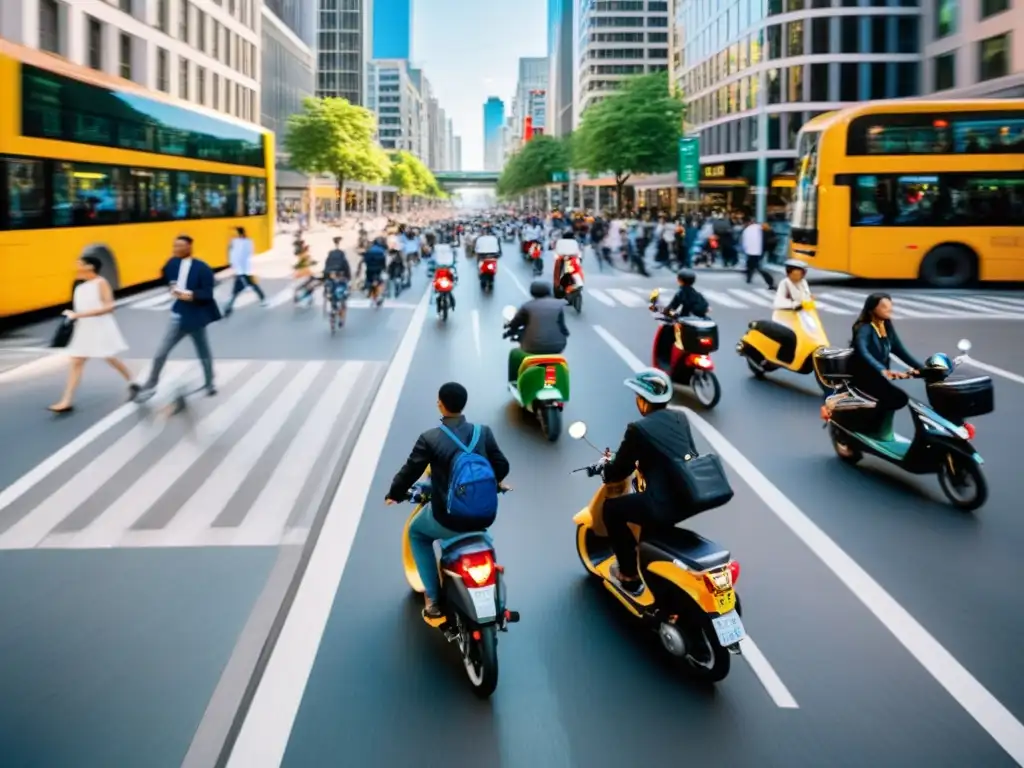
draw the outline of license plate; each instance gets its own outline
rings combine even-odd
[[[734,590],[728,590],[730,591],[715,596],[716,607],[719,614],[725,614],[731,611],[735,608],[736,599]]]
[[[717,635],[720,645],[724,648],[732,645],[740,641],[745,635],[745,631],[740,616],[734,611],[725,615],[712,618],[712,623]]]
[[[487,587],[467,589],[472,600],[478,619],[486,619],[493,618],[496,614],[495,584]]]

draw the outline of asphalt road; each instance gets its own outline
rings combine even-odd
[[[500,339],[502,305],[522,303],[529,270],[511,253],[501,262],[495,294],[482,297],[465,262],[457,310],[444,326],[420,306],[421,281],[391,309],[353,311],[349,326],[332,340],[318,311],[246,306],[212,332],[223,376],[237,369],[215,400],[195,400],[197,438],[174,419],[133,456],[122,441],[142,417],[132,412],[14,498],[9,485],[117,411],[124,392],[112,373],[87,370],[78,413],[55,421],[42,409],[56,398],[62,373],[42,368],[0,380],[0,437],[6,445],[0,495],[0,575],[5,583],[0,630],[0,737],[6,766],[172,766],[214,754],[275,597],[279,602],[282,565],[300,547],[333,453],[294,437],[328,401],[327,382],[353,361],[365,361],[352,388],[362,405],[377,396],[358,437],[344,427],[363,418],[344,409],[320,431],[330,448],[349,445],[352,456],[237,743],[231,766],[511,766],[604,766],[701,761],[730,765],[1001,766],[1024,760],[1024,669],[1015,648],[1021,605],[1014,579],[1023,531],[1014,502],[1024,488],[1012,463],[1023,388],[1019,322],[1001,312],[971,322],[926,311],[898,320],[903,339],[923,356],[971,336],[976,359],[1009,375],[996,376],[998,414],[976,420],[992,496],[984,509],[968,517],[943,504],[934,479],[903,477],[872,461],[853,469],[836,460],[817,416],[820,399],[811,381],[780,373],[756,382],[730,347],[749,320],[765,314],[733,292],[746,290],[734,274],[701,279],[739,306],[714,304],[724,347],[715,358],[725,394],[717,410],[692,416],[701,445],[723,455],[737,494],[730,506],[695,518],[691,527],[729,547],[743,568],[739,583],[750,641],[728,679],[709,690],[673,675],[652,639],[636,629],[606,592],[588,582],[574,552],[572,516],[588,501],[596,482],[568,472],[592,460],[590,448],[565,439],[551,446],[509,400],[503,381],[508,344]],[[384,507],[383,495],[419,433],[435,423],[437,387],[454,378],[470,388],[469,418],[491,424],[513,468],[494,533],[519,623],[500,639],[501,682],[490,703],[474,699],[454,649],[424,625],[400,570],[399,537],[409,507]],[[588,274],[588,286],[613,301],[589,298],[581,316],[569,314],[572,393],[565,420],[585,419],[594,440],[614,446],[636,409],[621,382],[637,359],[646,364],[655,325],[641,304],[644,292],[669,281]],[[140,368],[167,318],[161,309],[125,308],[119,316]],[[292,501],[254,533],[244,534],[249,514],[273,508],[259,497]],[[87,490],[105,477],[92,462],[129,456],[93,493],[60,493],[68,480]],[[219,432],[203,432],[204,420],[231,402],[239,415]],[[845,339],[851,316],[822,315],[832,339]],[[189,503],[199,486],[218,514]],[[270,279],[267,296],[284,295],[287,284]],[[285,458],[293,446],[307,446],[295,462]]]

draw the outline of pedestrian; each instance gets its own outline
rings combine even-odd
[[[235,274],[232,294],[224,310],[224,316],[227,317],[231,315],[234,303],[238,296],[248,287],[252,288],[259,297],[261,306],[267,307],[266,297],[263,292],[251,274],[251,263],[254,252],[254,245],[251,239],[247,237],[244,227],[237,227],[236,236],[231,241],[229,248],[229,263]]]
[[[772,275],[761,264],[764,253],[764,229],[755,221],[753,216],[746,214],[745,219],[745,225],[741,234],[741,246],[746,256],[746,282],[750,285],[755,272],[759,273],[765,281],[770,290],[774,290],[774,281]]]
[[[204,373],[204,387],[210,396],[215,395],[213,362],[206,329],[209,324],[221,319],[221,313],[214,298],[215,275],[209,265],[193,256],[193,239],[186,235],[181,235],[175,240],[173,254],[163,268],[163,280],[171,286],[172,293],[176,299],[171,309],[171,322],[154,358],[148,379],[136,397],[137,402],[144,402],[154,395],[160,374],[168,356],[175,346],[187,336],[192,339]]]
[[[121,333],[113,314],[115,307],[113,292],[107,280],[100,275],[102,263],[96,256],[86,253],[77,261],[77,279],[81,282],[74,288],[72,309],[64,312],[64,316],[74,324],[70,341],[65,351],[70,359],[69,375],[62,398],[48,409],[57,415],[73,411],[73,398],[80,381],[85,362],[91,358],[102,358],[128,381],[130,396],[135,396],[140,388],[133,383],[130,369],[116,356],[128,349],[128,345]]]

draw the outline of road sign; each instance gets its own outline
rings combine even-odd
[[[699,188],[699,139],[690,137],[679,138],[678,149],[678,181],[684,188],[691,189]]]
[[[569,180],[567,172],[555,172],[551,174],[551,179],[553,183],[567,183]]]

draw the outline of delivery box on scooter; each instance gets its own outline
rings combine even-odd
[[[719,346],[719,338],[717,325],[714,321],[695,318],[681,318],[676,321],[680,329],[681,343],[686,351],[695,354],[709,354],[718,350]]]
[[[937,413],[955,423],[961,423],[967,418],[989,414],[994,410],[994,386],[991,378],[987,376],[978,376],[969,378],[951,379],[930,383],[925,387],[929,402]]]

